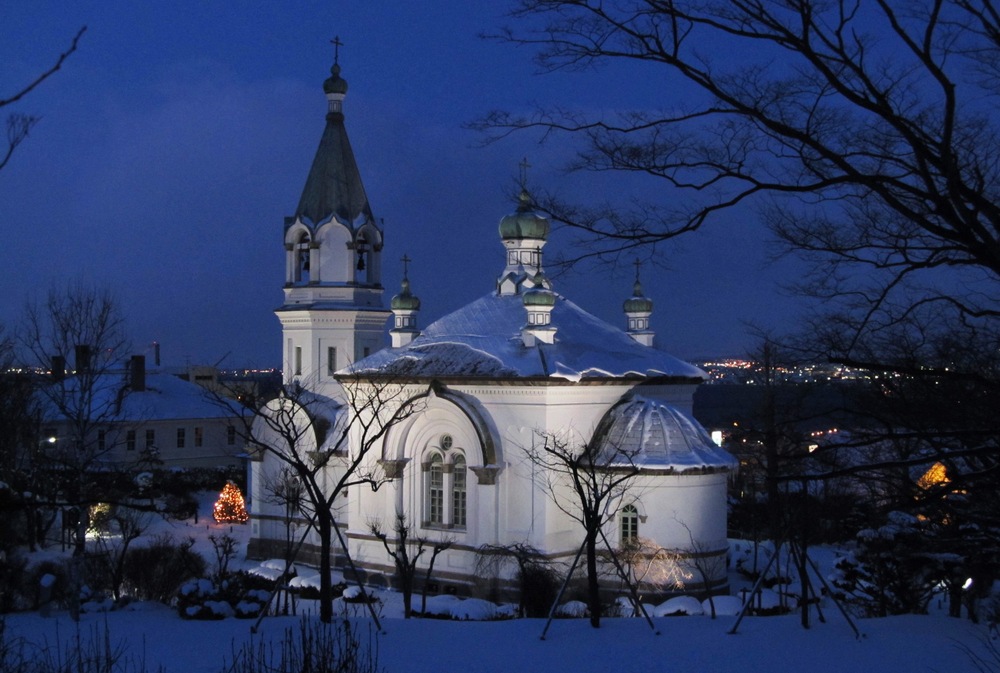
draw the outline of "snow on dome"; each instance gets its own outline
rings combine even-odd
[[[519,205],[515,213],[504,216],[500,222],[498,229],[502,240],[517,240],[530,239],[545,240],[548,236],[550,228],[548,219],[538,214],[533,211],[530,196],[523,189],[519,197]]]
[[[695,470],[734,470],[738,464],[735,458],[715,444],[699,423],[669,404],[637,395],[625,398],[610,409],[602,420],[595,435],[599,454],[614,464],[616,460],[615,456],[643,468],[665,469],[680,472]]]

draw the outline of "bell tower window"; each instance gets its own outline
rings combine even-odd
[[[295,258],[294,282],[308,282],[310,278],[310,240],[308,234],[302,233],[294,245],[293,253]]]

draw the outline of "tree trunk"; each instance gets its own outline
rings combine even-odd
[[[397,570],[400,575],[400,589],[403,597],[404,611],[404,618],[409,619],[412,614],[413,575],[415,568],[409,568],[408,559],[403,558],[406,562],[397,565]]]
[[[593,628],[599,628],[601,611],[600,590],[598,579],[596,544],[597,540],[597,531],[587,533],[586,542],[587,582],[588,590],[588,606],[590,613],[590,623]]]
[[[324,623],[332,623],[333,615],[333,602],[331,576],[331,561],[332,537],[331,526],[328,516],[320,515],[317,519],[317,528],[320,540],[320,620]]]

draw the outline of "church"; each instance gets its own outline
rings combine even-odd
[[[671,550],[685,572],[687,592],[726,591],[726,488],[737,461],[716,445],[692,416],[693,391],[707,378],[703,371],[655,348],[648,320],[654,307],[636,278],[633,295],[624,301],[621,328],[602,321],[556,291],[544,271],[543,254],[551,232],[548,220],[534,211],[528,192],[523,189],[516,211],[498,219],[496,273],[468,279],[483,286],[481,298],[422,327],[419,296],[406,277],[387,309],[381,279],[384,234],[372,212],[343,121],[347,85],[336,62],[323,86],[328,103],[325,128],[295,213],[284,221],[283,239],[286,268],[283,303],[276,311],[282,327],[283,380],[323,400],[330,417],[321,427],[346,428],[350,439],[344,453],[350,458],[362,450],[361,410],[350,403],[393,389],[387,407],[408,409],[363,454],[359,469],[382,476],[381,487],[350,486],[335,515],[350,557],[368,581],[392,582],[393,562],[370,527],[374,521],[390,532],[397,513],[404,513],[413,538],[448,541],[451,546],[436,560],[434,578],[437,589],[468,595],[477,592],[477,552],[485,546],[530,545],[551,560],[572,562],[585,538],[564,479],[536,459],[547,441],[581,447],[605,458],[608,471],[631,469],[632,477],[603,504],[608,547],[642,539],[654,548]],[[265,490],[280,462],[266,451],[256,451],[251,464],[252,537],[247,554],[255,558],[281,557],[288,534],[284,509]],[[298,559],[315,560],[317,538],[309,533]],[[327,450],[336,432],[316,431],[315,450]],[[472,224],[489,232],[497,224],[486,221]],[[343,547],[338,545],[336,562],[344,561]],[[341,467],[330,467],[332,482]]]

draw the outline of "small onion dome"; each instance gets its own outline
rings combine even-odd
[[[522,299],[524,306],[528,307],[539,306],[554,306],[556,302],[555,294],[551,291],[547,290],[540,286],[536,286],[535,288],[528,290],[523,293]]]
[[[651,313],[653,310],[653,301],[643,296],[642,288],[640,281],[635,282],[633,296],[627,299],[624,303],[623,308],[626,313]]]
[[[600,423],[594,437],[597,457],[604,464],[631,464],[637,467],[675,472],[736,470],[738,463],[736,459],[713,442],[705,429],[695,420],[669,404],[635,395],[627,396],[609,410]]]
[[[548,219],[539,215],[532,210],[530,196],[523,189],[519,198],[519,205],[515,213],[507,215],[500,220],[499,231],[502,240],[537,239],[546,240],[550,227]]]
[[[415,311],[420,309],[420,302],[419,298],[411,293],[410,288],[410,283],[407,278],[403,278],[401,285],[401,292],[393,297],[390,303],[390,307],[392,311],[401,310],[410,310]]]
[[[331,77],[324,81],[324,91],[328,94],[346,94],[348,86],[347,81],[340,77],[341,67],[335,63],[331,69]]]

